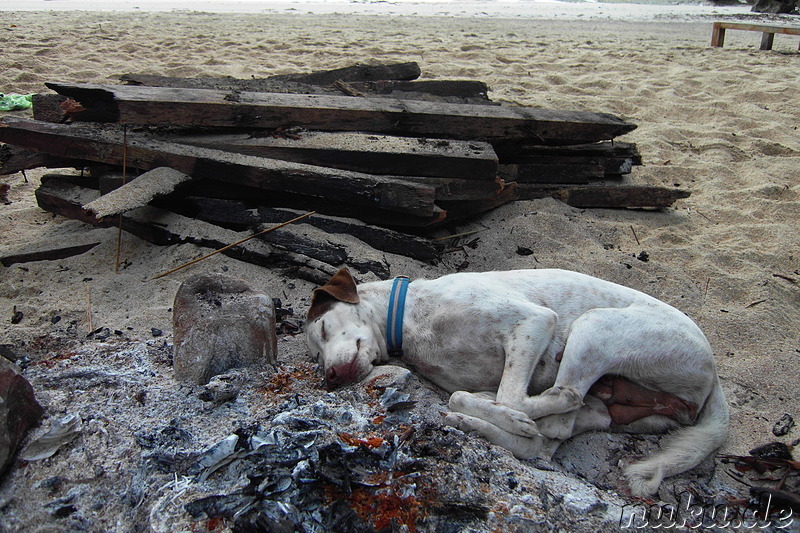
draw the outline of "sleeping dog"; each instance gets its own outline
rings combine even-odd
[[[520,458],[551,457],[561,441],[586,430],[607,430],[650,433],[679,428],[664,445],[662,451],[626,468],[624,474],[633,496],[648,496],[657,491],[663,478],[691,469],[725,441],[730,417],[709,343],[697,325],[679,310],[636,290],[575,272],[545,269],[452,274],[432,280],[400,278],[357,285],[348,271],[344,268],[314,292],[306,326],[309,350],[322,364],[328,386],[336,387],[364,380],[377,364],[388,363],[390,355],[399,356],[420,374],[451,394],[446,422],[466,431],[475,431]]]

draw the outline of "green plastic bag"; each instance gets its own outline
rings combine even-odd
[[[32,105],[32,94],[28,95],[10,94],[4,94],[0,93],[0,111],[5,111],[20,110],[30,108]]]

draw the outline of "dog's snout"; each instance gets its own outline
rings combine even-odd
[[[325,375],[326,382],[329,387],[332,388],[349,384],[355,382],[358,377],[357,361],[355,359],[349,363],[331,366],[326,370]]]

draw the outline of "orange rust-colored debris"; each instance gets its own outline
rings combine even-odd
[[[350,496],[351,507],[364,521],[372,521],[375,529],[379,531],[391,526],[393,522],[399,525],[405,525],[412,533],[416,532],[416,523],[421,514],[421,507],[418,501],[412,496],[404,498],[400,496],[393,490],[386,492],[376,492],[365,489],[355,489]]]
[[[71,117],[76,114],[85,111],[85,109],[80,102],[72,98],[68,98],[60,103],[60,107],[67,115]]]
[[[370,449],[378,448],[385,442],[382,438],[373,436],[363,439],[355,437],[347,433],[339,433],[339,436],[342,441],[351,446],[363,446]]]
[[[57,364],[58,362],[68,360],[77,355],[77,352],[72,351],[68,351],[55,354],[50,358],[30,363],[29,366],[37,366],[41,365],[47,368],[51,368]]]
[[[259,391],[266,397],[272,397],[285,395],[294,392],[294,384],[299,381],[311,381],[309,386],[313,388],[321,387],[321,379],[313,369],[313,365],[305,363],[301,363],[293,367],[280,367],[276,372]]]

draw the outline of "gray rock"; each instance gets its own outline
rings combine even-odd
[[[796,7],[797,0],[757,0],[753,5],[750,11],[755,12],[777,14],[786,14],[793,13]]]
[[[203,385],[216,375],[224,373],[231,369],[252,366],[262,369],[276,361],[277,341],[275,330],[275,313],[273,301],[263,293],[252,288],[243,280],[220,274],[199,274],[187,279],[180,287],[175,298],[173,314],[174,338],[174,374],[176,379]]]
[[[12,459],[28,430],[38,422],[44,411],[35,398],[32,386],[20,373],[18,367],[4,358],[0,358],[0,477],[11,463]]]

